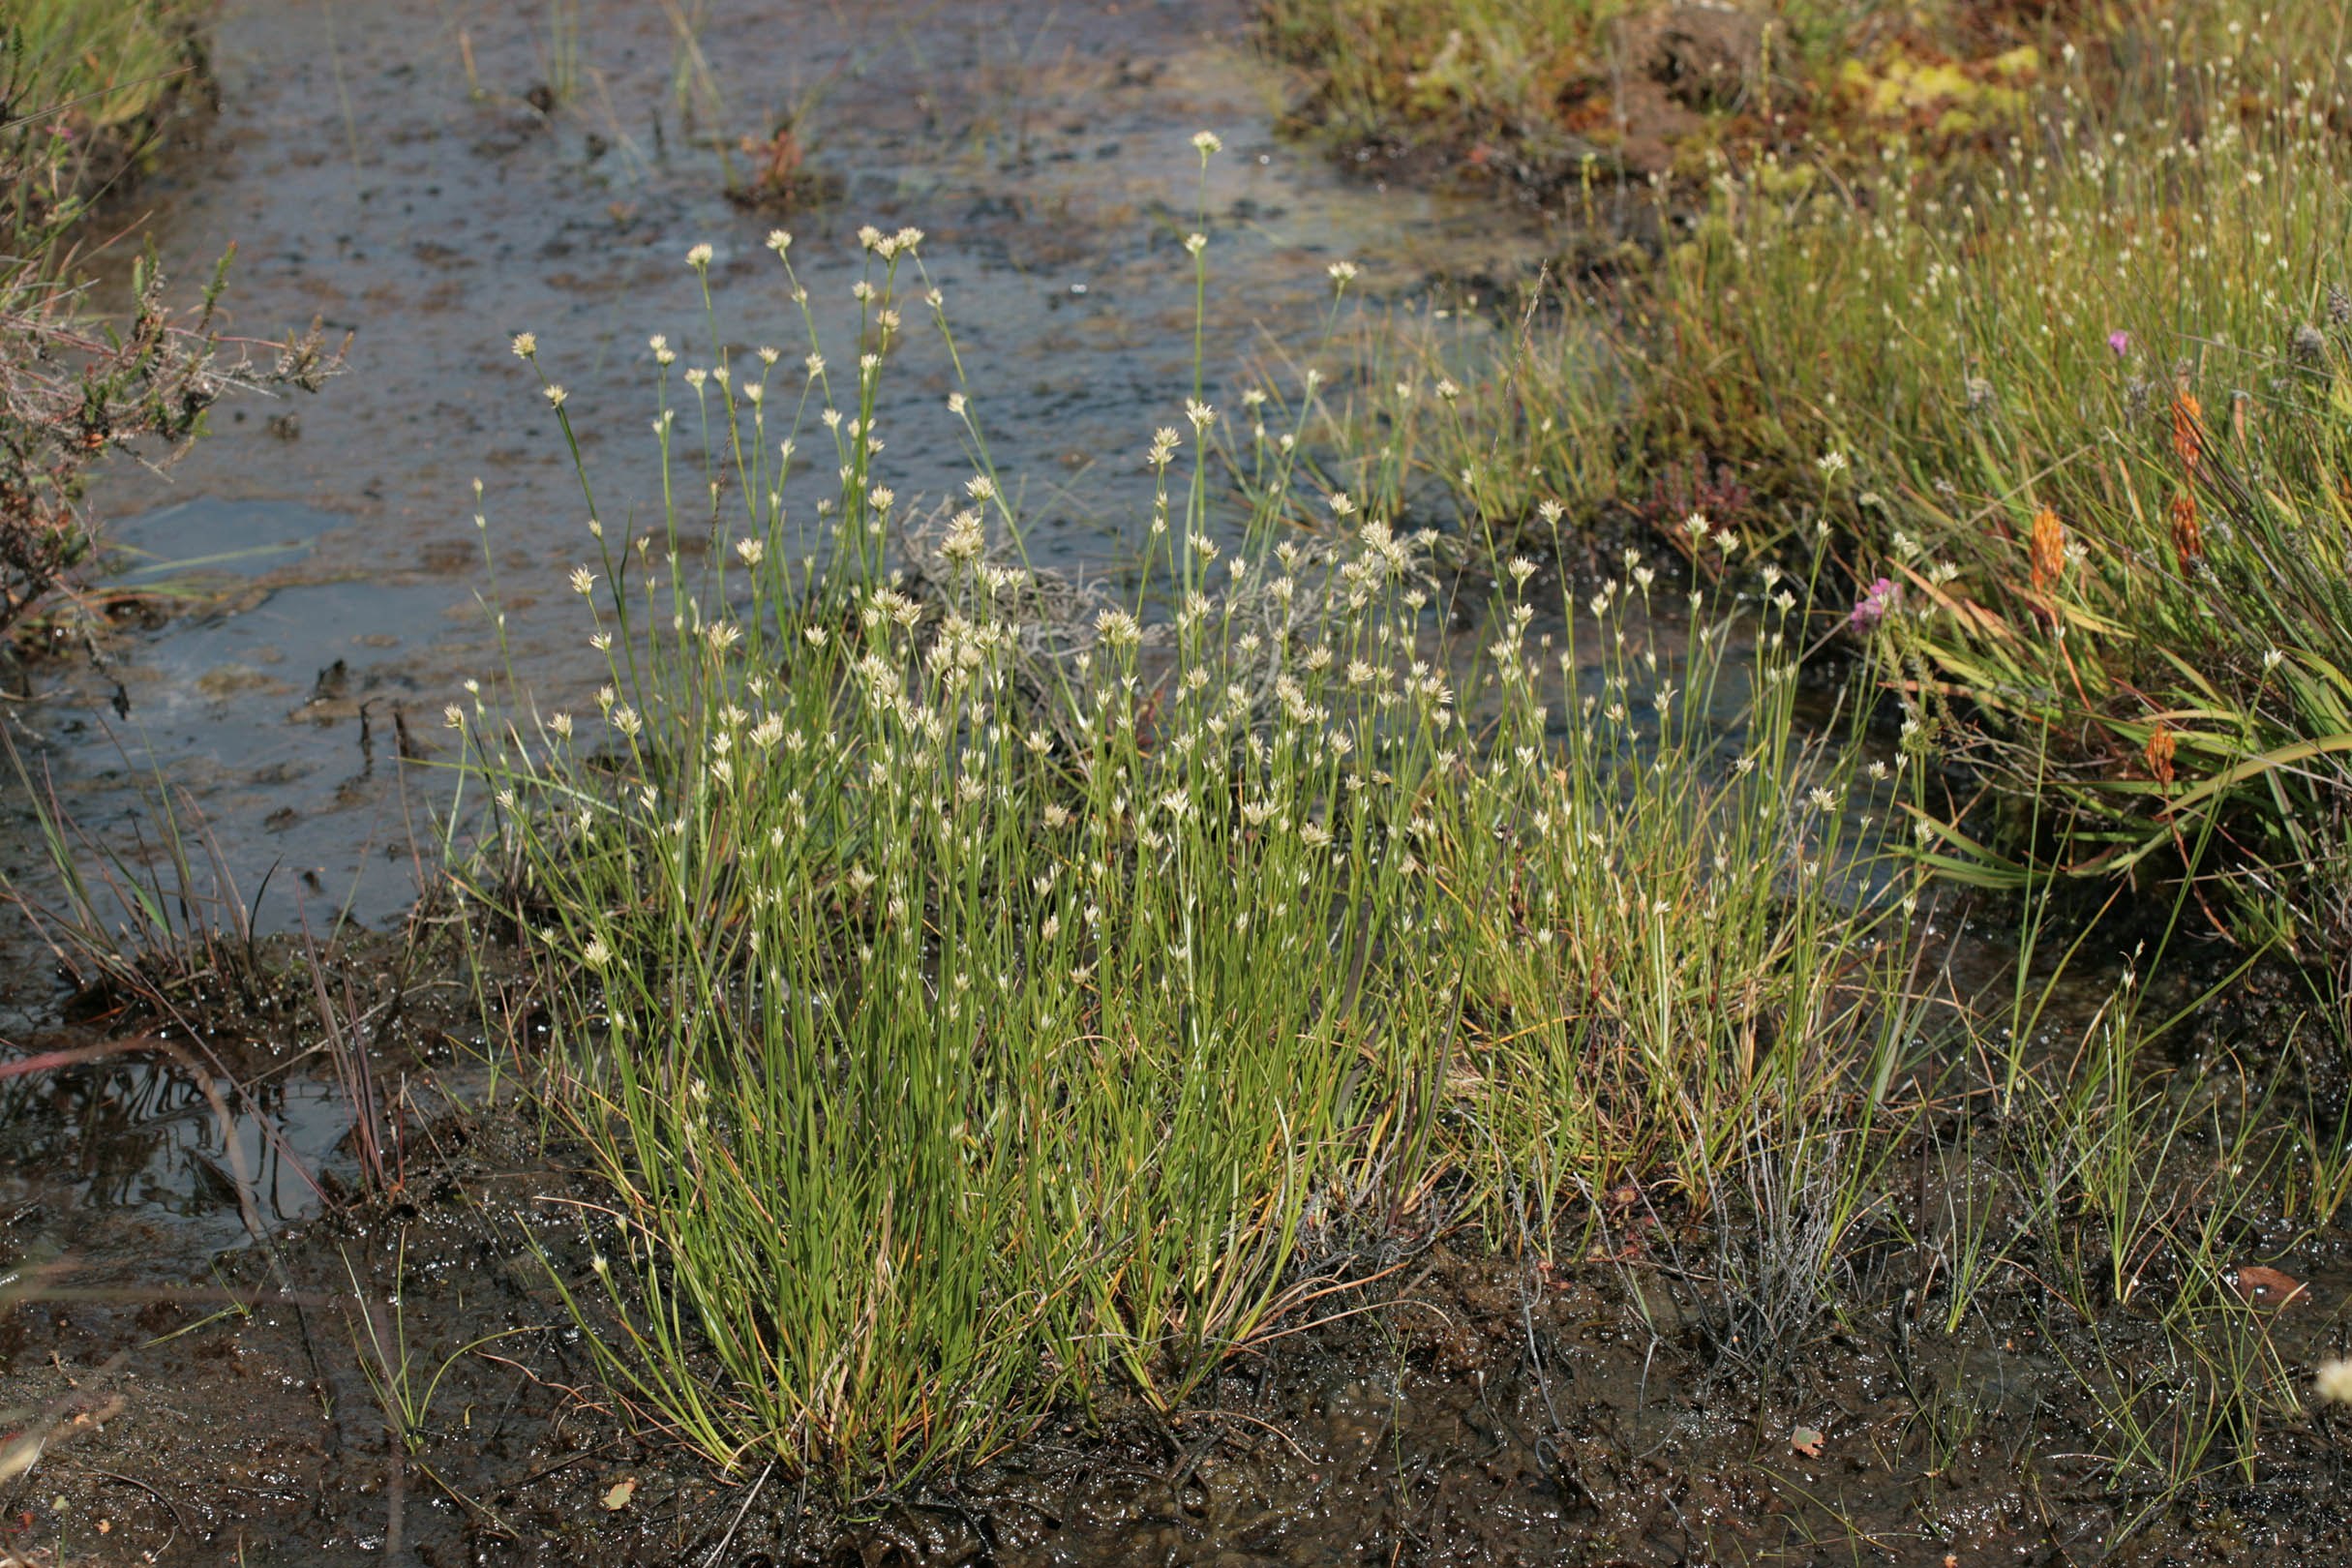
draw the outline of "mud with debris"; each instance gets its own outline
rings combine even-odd
[[[1614,1193],[1590,1247],[1551,1263],[1425,1229],[1326,1242],[1314,1266],[1357,1282],[1243,1354],[1172,1420],[1114,1407],[1051,1427],[991,1464],[908,1494],[841,1500],[789,1485],[755,1463],[721,1479],[609,1401],[553,1283],[590,1284],[576,1206],[597,1201],[596,1186],[517,1113],[444,1115],[413,1133],[397,1191],[291,1212],[261,1246],[229,1247],[199,1263],[189,1231],[237,1225],[229,1184],[160,1180],[143,1200],[123,1183],[124,1166],[156,1176],[158,1141],[217,1159],[159,1100],[121,1109],[144,1080],[112,1067],[56,1075],[11,1125],[52,1128],[51,1161],[77,1142],[85,1179],[10,1194],[15,1234],[32,1221],[81,1239],[43,1269],[55,1287],[9,1315],[0,1399],[46,1446],[12,1492],[0,1537],[23,1561],[58,1561],[426,1562],[866,1563],[1114,1564],[1947,1562],[2319,1562],[2352,1550],[2352,1437],[2340,1416],[2266,1421],[2259,1432],[2220,1432],[2186,1497],[2107,1552],[2149,1478],[2116,1464],[2112,1432],[2073,1371],[2103,1363],[2122,1380],[2177,1378],[2159,1333],[2124,1315],[2090,1329],[2035,1278],[2058,1263],[2027,1240],[1956,1334],[1946,1332],[1931,1251],[1895,1235],[1930,1229],[1942,1187],[1998,1180],[1993,1163],[1955,1167],[1949,1139],[1912,1148],[1915,1196],[1853,1255],[1850,1275],[1776,1324],[1732,1283],[1710,1226]],[[2246,1288],[2282,1290],[2264,1328],[2291,1363],[2343,1345],[2352,1259],[2340,1247],[2287,1255]],[[2198,1416],[2191,1387],[2178,1390],[2175,1438]],[[348,1172],[348,1158],[312,1148],[320,1170]]]
[[[1548,1241],[1496,1246],[1432,1196],[1412,1209],[1337,1217],[1305,1237],[1297,1271],[1319,1285],[1308,1309],[1273,1324],[1171,1418],[1120,1400],[1054,1421],[992,1462],[904,1493],[847,1497],[787,1482],[757,1459],[721,1477],[605,1389],[563,1299],[597,1300],[588,1223],[606,1195],[552,1120],[494,1090],[487,1065],[529,1058],[528,997],[426,922],[400,941],[353,935],[333,950],[264,940],[244,968],[151,977],[145,998],[100,987],[30,1048],[103,1055],[7,1078],[0,1380],[0,1546],[21,1562],[495,1562],[1095,1564],[2307,1563],[2352,1552],[2352,1421],[2236,1402],[2214,1378],[2230,1342],[2203,1346],[2161,1321],[2187,1237],[2206,1221],[2216,1149],[2187,1138],[2122,1300],[2072,1295],[2097,1216],[2033,1229],[2029,1152],[1984,1099],[1929,1115],[1890,1157],[1883,1205],[1807,1273],[1803,1217],[1707,1216],[1628,1182]],[[2254,1201],[2223,1220],[2239,1350],[2307,1368],[2352,1344],[2352,1240]],[[2292,1012],[2287,976],[2249,983],[2180,1045],[2170,1090],[2197,1111],[2226,1059]],[[2344,1063],[2315,1049],[2275,1063],[2277,1102],[2341,1102]],[[1958,1215],[2002,1260],[1960,1309],[1953,1280]],[[506,1039],[482,1037],[476,984],[516,1026]],[[1996,946],[1967,933],[1971,962],[1997,963]],[[371,1147],[351,1107],[375,1106]]]

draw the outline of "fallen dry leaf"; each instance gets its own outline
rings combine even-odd
[[[637,1484],[633,1477],[622,1479],[615,1484],[602,1495],[601,1504],[608,1511],[618,1511],[625,1507],[633,1496]]]
[[[1794,1451],[1807,1458],[1821,1457],[1825,1439],[1824,1432],[1809,1427],[1799,1426],[1792,1432],[1791,1445]]]
[[[2278,1270],[2259,1265],[2247,1265],[2235,1270],[2231,1282],[2243,1299],[2252,1306],[2273,1309],[2281,1308],[2306,1295],[2307,1285]]]

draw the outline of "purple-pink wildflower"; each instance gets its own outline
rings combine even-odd
[[[2119,329],[2110,333],[2107,340],[2110,349],[2119,357],[2126,355],[2129,350],[2131,344],[2130,334],[2126,331]]]
[[[1878,625],[1895,605],[1899,597],[1899,589],[1888,578],[1881,577],[1873,582],[1854,604],[1850,616],[1850,623],[1855,630],[1867,630]]]

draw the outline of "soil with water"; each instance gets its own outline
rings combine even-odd
[[[515,671],[547,704],[582,698],[602,669],[563,574],[596,555],[570,458],[533,375],[507,350],[512,333],[531,330],[582,438],[609,528],[657,526],[649,333],[665,333],[687,366],[710,362],[710,333],[686,249],[709,242],[719,329],[738,357],[770,344],[796,368],[809,346],[766,234],[780,225],[834,362],[854,354],[859,226],[920,226],[993,458],[1018,484],[1040,563],[1109,571],[1133,558],[1149,490],[1140,453],[1192,391],[1193,275],[1184,237],[1203,225],[1198,129],[1225,138],[1207,175],[1209,396],[1231,404],[1250,369],[1320,335],[1336,258],[1363,266],[1362,289],[1398,298],[1437,278],[1522,277],[1542,257],[1543,236],[1494,201],[1342,177],[1320,153],[1273,135],[1282,83],[1245,52],[1238,2],[690,4],[725,109],[723,136],[675,95],[673,8],[624,3],[580,6],[574,94],[550,111],[549,7],[374,0],[366,6],[249,3],[226,8],[214,55],[225,105],[136,196],[171,267],[194,279],[233,244],[232,330],[260,337],[317,318],[351,340],[350,370],[326,396],[226,407],[213,437],[164,478],[111,474],[99,493],[133,580],[222,589],[203,609],[124,648],[34,720],[86,819],[103,812],[118,737],[193,793],[236,862],[308,873],[373,922],[396,917],[413,894],[391,727],[405,713],[412,750],[429,752],[462,680]],[[904,516],[950,495],[973,470],[945,401],[957,383],[916,286],[876,417]],[[794,112],[824,198],[805,211],[745,211],[725,194],[746,169],[737,139]],[[507,613],[502,654],[481,594]]]
[[[536,382],[505,344],[531,329],[587,441],[608,521],[649,516],[650,331],[705,362],[711,347],[684,249],[709,241],[729,340],[803,350],[765,232],[784,224],[824,329],[846,344],[859,224],[922,226],[999,465],[1024,482],[1035,553],[1065,568],[1115,572],[1132,553],[1141,445],[1191,390],[1196,129],[1224,137],[1207,177],[1212,401],[1319,331],[1331,259],[1356,260],[1375,299],[1525,275],[1548,237],[1488,193],[1394,188],[1274,135],[1282,85],[1241,47],[1242,7],[1224,0],[713,4],[694,39],[725,103],[714,107],[664,5],[582,4],[576,56],[535,4],[231,2],[213,54],[225,104],[137,194],[167,261],[191,278],[233,241],[235,328],[258,336],[317,317],[352,336],[351,373],[315,401],[240,404],[167,479],[117,472],[102,488],[128,584],[168,582],[196,607],[49,674],[43,698],[10,714],[19,743],[96,842],[128,843],[159,775],[192,803],[263,930],[399,925],[417,890],[413,840],[441,799],[430,763],[442,704],[505,665],[549,707],[579,699],[597,670],[561,574],[589,552],[584,504]],[[0,1082],[0,1551],[10,1562],[1381,1563],[2046,1562],[2097,1560],[2130,1499],[2065,1367],[2157,1353],[2066,1327],[2029,1278],[2005,1282],[1963,1335],[1926,1334],[1915,1250],[1879,1238],[1843,1307],[1768,1352],[1741,1342],[1735,1259],[1635,1201],[1611,1215],[1607,1252],[1559,1266],[1462,1251],[1412,1228],[1332,1267],[1373,1277],[1336,1316],[1244,1356],[1173,1422],[1111,1408],[919,1495],[866,1498],[851,1520],[755,1469],[723,1482],[605,1403],[541,1261],[579,1277],[571,1205],[595,1191],[509,1113],[445,1115],[444,1091],[479,1094],[477,1016],[462,987],[409,984],[391,936],[346,946],[380,1092],[412,1109],[399,1197],[356,1201],[347,1091],[325,1070],[318,1010],[300,984],[209,1000],[197,1038],[219,1104],[187,1070],[138,1052]],[[2262,1432],[2252,1484],[2227,1465],[2122,1554],[2132,1561],[2335,1561],[2347,1544],[2346,1433],[2315,1417]],[[970,470],[944,408],[950,366],[919,331],[880,409],[900,494],[937,498]],[[0,1032],[28,1050],[89,1045],[130,1021],[75,1016],[42,950],[19,931]],[[788,215],[743,211],[722,188],[791,111],[823,199]],[[2352,1270],[2319,1251],[2288,1259],[2311,1289],[2274,1328],[2291,1366],[2343,1346]],[[1922,1147],[1914,1224],[1972,1174]],[[19,803],[6,869],[39,887],[38,842]],[[407,1461],[385,1369],[412,1368]]]

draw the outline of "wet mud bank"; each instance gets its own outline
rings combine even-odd
[[[1986,1096],[1953,1096],[1889,1151],[1876,1202],[1832,1251],[1820,1228],[1836,1181],[1795,1185],[1796,1206],[1713,1214],[1632,1181],[1567,1211],[1551,1237],[1496,1238],[1464,1221],[1448,1188],[1311,1222],[1290,1273],[1300,1300],[1170,1414],[1125,1397],[1060,1412],[1002,1454],[898,1492],[847,1495],[785,1477],[756,1454],[723,1477],[608,1383],[566,1298],[617,1338],[597,1239],[613,1199],[563,1121],[513,1097],[536,1042],[528,988],[425,936],[423,948],[358,935],[331,952],[263,942],[253,969],[211,976],[173,1011],[101,988],[26,1047],[95,1058],[7,1077],[0,1403],[10,1414],[0,1542],[22,1562],[544,1563],[577,1558],[659,1564],[1527,1564],[2315,1563],[2352,1549],[2352,1429],[2320,1402],[2288,1415],[2246,1401],[2265,1364],[2316,1365],[2352,1339],[2352,1247],[2274,1198],[2215,1203],[2216,1159],[2276,1160],[2266,1145],[2183,1141],[2161,1167],[2125,1252],[2101,1252],[2109,1216],[2040,1208],[2032,1177],[2050,1153]],[[2293,977],[2275,975],[2179,1038],[2167,1096],[2187,1118],[2232,1116],[2219,1068],[2292,1016]],[[2233,1298],[2186,1342],[2169,1310],[2200,1226]],[[2317,1048],[2277,1062],[2277,1102],[2341,1101],[2344,1063]],[[2048,1015],[2062,1038],[2098,1010],[2088,982]],[[502,1040],[482,1035],[480,994],[515,1025]],[[1994,943],[1969,937],[1968,957],[1996,977]]]
[[[1549,1262],[1427,1232],[1311,1259],[1334,1283],[1169,1418],[1116,1406],[1068,1414],[990,1463],[898,1495],[815,1496],[755,1461],[722,1480],[605,1393],[556,1286],[597,1288],[580,1216],[605,1195],[523,1116],[448,1117],[416,1132],[402,1191],[300,1217],[162,1285],[136,1230],[75,1259],[73,1283],[11,1313],[0,1398],[47,1434],[38,1469],[15,1482],[7,1543],[24,1561],[476,1562],[816,1564],[1646,1564],[1888,1562],[2318,1562],[2346,1550],[2346,1438],[2338,1417],[2265,1423],[2254,1480],[2240,1478],[2228,1431],[2189,1500],[2108,1550],[2134,1502],[2099,1441],[2113,1420],[2069,1372],[2104,1364],[2118,1398],[2175,1375],[2154,1327],[2087,1326],[2039,1281],[2060,1259],[2025,1239],[1959,1333],[1945,1332],[1935,1264],[1892,1230],[1925,1225],[1952,1189],[1996,1182],[1997,1161],[1962,1165],[1934,1141],[1913,1150],[1916,1194],[1835,1283],[1783,1319],[1706,1226],[1619,1193],[1583,1248]],[[2314,1355],[2339,1337],[2352,1258],[2286,1258],[2305,1296],[2277,1304],[2265,1328],[2283,1356]],[[185,1217],[144,1221],[183,1246]]]

